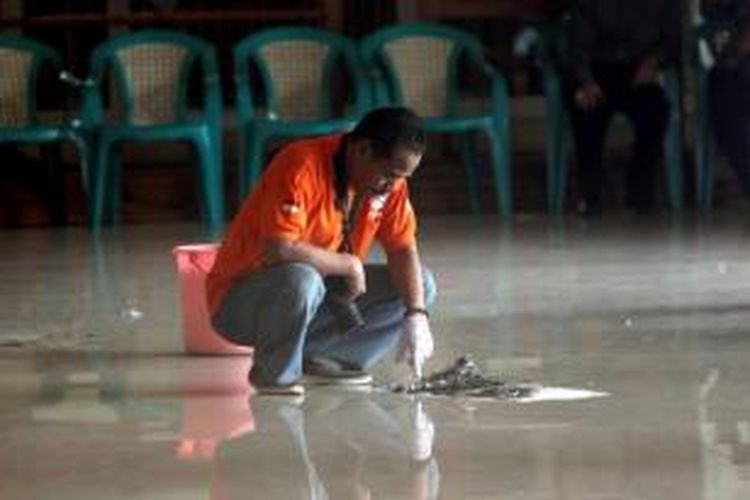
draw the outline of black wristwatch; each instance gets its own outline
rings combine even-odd
[[[404,315],[405,318],[416,314],[421,314],[428,318],[430,317],[429,312],[427,309],[419,307],[408,307],[405,312]]]

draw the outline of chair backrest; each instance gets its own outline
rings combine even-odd
[[[235,48],[234,53],[238,103],[238,112],[247,115],[251,114],[257,103],[253,101],[250,71],[253,63],[259,72],[266,101],[266,117],[288,121],[299,121],[329,119],[333,117],[332,88],[334,73],[339,64],[344,64],[354,81],[355,89],[355,108],[361,108],[367,97],[366,92],[360,88],[364,81],[360,74],[357,51],[354,42],[344,36],[313,28],[288,27],[271,29],[246,37]]]
[[[59,70],[62,66],[60,57],[54,50],[40,43],[24,38],[0,35],[0,127],[23,127],[37,124],[37,108],[36,104],[37,84],[40,70],[44,64],[52,64],[54,68]]]
[[[361,46],[363,57],[366,63],[383,71],[391,100],[395,103],[410,107],[423,117],[439,117],[452,114],[456,98],[458,61],[464,51],[472,51],[481,55],[482,50],[480,42],[470,34],[443,25],[427,23],[412,23],[378,30],[363,40]]]
[[[122,110],[122,119],[126,124],[142,126],[170,124],[186,121],[188,112],[187,95],[189,78],[195,63],[199,63],[203,72],[203,79],[218,78],[215,51],[207,42],[183,33],[164,30],[149,30],[124,35],[107,41],[96,49],[92,58],[90,79],[97,83],[97,90],[101,92],[100,83],[109,73],[114,79],[111,108]]]

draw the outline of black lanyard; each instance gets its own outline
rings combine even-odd
[[[342,212],[342,241],[338,251],[341,252],[351,253],[352,249],[350,237],[354,229],[354,225],[356,221],[356,215],[361,204],[363,197],[356,194],[353,203],[349,204],[348,187],[348,176],[345,159],[346,153],[346,145],[345,138],[333,158],[334,174],[334,186],[336,197],[336,208]]]

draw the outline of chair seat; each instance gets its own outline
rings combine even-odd
[[[251,128],[257,133],[261,133],[268,137],[276,136],[290,138],[308,137],[312,135],[325,135],[352,130],[358,121],[354,118],[336,118],[338,119],[307,121],[280,121],[268,119],[255,119],[240,125],[242,128]]]
[[[0,128],[0,142],[38,143],[41,142],[54,142],[64,140],[70,137],[66,127],[60,126],[45,126],[33,125],[35,126],[17,127],[4,127]]]
[[[186,123],[163,125],[144,126],[120,125],[105,125],[100,130],[102,137],[106,137],[112,141],[122,140],[141,141],[153,141],[151,142],[176,140],[190,138],[198,134],[203,133],[209,129],[208,124],[204,122],[195,122],[193,123]]]
[[[493,117],[488,115],[483,115],[479,116],[468,116],[452,117],[430,118],[425,118],[422,123],[426,131],[438,133],[443,132],[457,132],[488,128],[493,125]]]

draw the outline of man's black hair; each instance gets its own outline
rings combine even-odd
[[[405,107],[382,107],[374,110],[365,115],[348,136],[351,140],[366,139],[370,141],[375,155],[382,158],[390,157],[399,148],[403,148],[411,152],[422,154],[425,149],[425,133],[419,117],[412,111]]]

